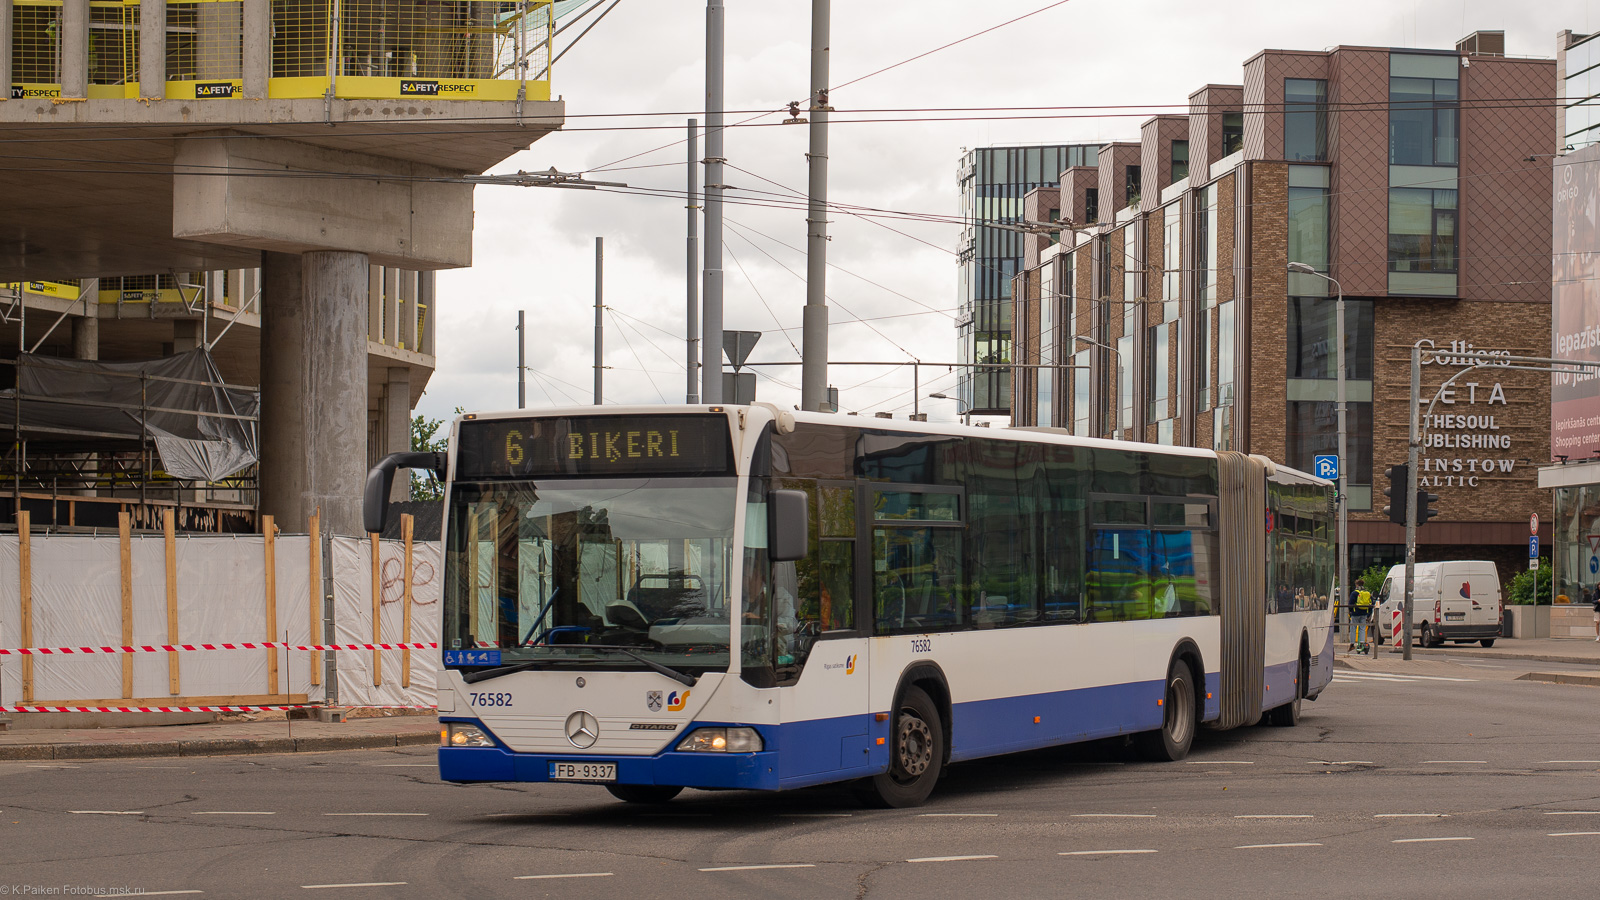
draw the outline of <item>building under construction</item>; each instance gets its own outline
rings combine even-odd
[[[549,0],[473,0],[327,3],[312,0],[0,0],[0,64],[11,90],[0,95],[0,317],[0,438],[9,442],[0,465],[0,525],[27,509],[34,526],[65,530],[115,527],[121,512],[137,527],[155,528],[172,508],[182,531],[252,532],[265,514],[292,528],[319,509],[328,532],[358,534],[360,486],[370,461],[409,446],[411,409],[435,368],[436,270],[471,265],[473,188],[469,180],[562,125],[564,105],[549,98],[555,7]]]

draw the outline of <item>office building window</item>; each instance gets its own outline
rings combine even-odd
[[[1052,223],[1056,223],[1060,221],[1060,208],[1048,209],[1048,221]],[[1059,244],[1061,232],[1058,230],[1050,231],[1049,238],[1049,244],[1054,245]]]
[[[1284,112],[1285,158],[1291,161],[1324,161],[1327,155],[1327,81],[1319,79],[1286,79],[1284,92],[1285,100]]]
[[[1125,170],[1124,201],[1124,206],[1136,206],[1141,196],[1141,167],[1137,165],[1128,165]]]
[[[1389,193],[1389,229],[1388,246],[1389,268],[1390,272],[1451,273],[1457,272],[1457,191],[1410,188],[1390,188]]]
[[[1155,422],[1169,417],[1169,375],[1170,359],[1169,334],[1173,323],[1163,323],[1148,327],[1147,356],[1149,361],[1146,371],[1146,395],[1148,399],[1147,421]]]
[[[1058,307],[1054,279],[1055,260],[1051,260],[1040,267],[1040,291],[1037,383],[1039,387],[1036,408],[1036,424],[1040,426],[1054,426],[1055,371],[1052,367],[1055,358],[1056,346],[1056,311]]]
[[[1098,188],[1086,188],[1085,195],[1085,214],[1086,224],[1094,224],[1099,221],[1098,204]]]
[[[1220,409],[1233,404],[1235,359],[1235,306],[1233,302],[1227,301],[1218,304],[1215,310],[1217,357],[1217,377],[1216,406]]]
[[[1288,259],[1292,262],[1303,262],[1322,272],[1328,271],[1329,223],[1329,169],[1319,166],[1292,166],[1289,173],[1288,204]]]
[[[1286,355],[1288,377],[1292,379],[1335,379],[1337,354],[1336,333],[1336,298],[1293,297],[1289,299]],[[1346,299],[1345,331],[1346,380],[1368,381],[1372,378],[1373,356],[1373,303],[1369,300]]]
[[[1073,406],[1074,416],[1072,433],[1079,436],[1088,436],[1090,420],[1090,382],[1088,368],[1090,361],[1090,351],[1086,349],[1079,351],[1072,356],[1074,368],[1070,370],[1073,387]]]
[[[1130,334],[1117,339],[1115,358],[1118,370],[1118,429],[1126,429],[1134,427],[1134,373],[1133,369],[1134,339]]]
[[[1189,173],[1189,142],[1185,140],[1173,140],[1171,147],[1171,176],[1170,181],[1174,183],[1187,178]]]
[[[1312,470],[1315,455],[1337,455],[1337,404],[1332,401],[1289,401],[1287,405],[1287,436],[1286,461],[1289,466],[1308,472]],[[1346,404],[1346,434],[1350,468],[1345,476],[1352,485],[1372,485],[1372,403],[1351,401]]]
[[[1391,77],[1390,82],[1390,164],[1412,166],[1458,166],[1459,115],[1458,100],[1458,83],[1455,79],[1433,78]]]
[[[1243,112],[1238,112],[1222,113],[1222,127],[1221,132],[1223,148],[1223,156],[1228,156],[1243,150]]]
[[[1182,217],[1181,202],[1177,201],[1166,205],[1163,223],[1163,299],[1164,303],[1163,322],[1176,316],[1176,304],[1181,295],[1181,265]]]

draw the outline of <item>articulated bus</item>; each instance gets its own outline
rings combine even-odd
[[[449,782],[573,782],[601,784],[625,802],[667,802],[684,788],[781,790],[848,780],[867,803],[905,807],[923,802],[948,764],[1018,751],[1122,735],[1148,758],[1183,759],[1199,726],[1292,725],[1332,679],[1333,516],[1330,483],[1243,453],[1078,438],[1050,429],[984,429],[788,411],[762,405],[583,409],[465,415],[453,423],[448,454],[394,454],[368,475],[366,527],[379,531],[396,467],[436,468],[445,479],[439,774]]]

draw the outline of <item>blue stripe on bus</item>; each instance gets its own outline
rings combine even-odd
[[[757,753],[734,754],[663,752],[647,757],[519,753],[503,748],[439,748],[440,778],[450,782],[547,781],[550,761],[617,762],[619,783],[767,790],[790,789],[874,775],[888,770],[891,723],[867,714],[757,726],[767,749]],[[951,759],[957,761],[1159,729],[1163,715],[1164,680],[1139,682],[955,704]],[[1203,720],[1219,716],[1219,673],[1207,673]],[[442,718],[443,722],[458,721],[486,728],[478,719]],[[696,722],[680,733],[686,734],[695,728],[732,723]]]

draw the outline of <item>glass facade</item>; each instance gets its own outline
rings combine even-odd
[[[1554,564],[1555,594],[1567,596],[1571,602],[1581,603],[1584,597],[1590,596],[1600,576],[1600,524],[1600,485],[1591,484],[1554,489],[1553,556]]]
[[[1390,54],[1388,293],[1400,296],[1454,296],[1457,291],[1457,181],[1459,173],[1459,57],[1455,55]]]
[[[1454,190],[1434,190],[1418,188],[1391,188],[1389,192],[1389,229],[1388,246],[1389,268],[1391,272],[1452,273],[1457,272],[1457,250],[1458,192]]]
[[[1295,297],[1289,299],[1287,328],[1288,464],[1309,471],[1315,455],[1337,453],[1337,300],[1324,297]],[[1374,303],[1369,300],[1346,299],[1345,334],[1347,421],[1347,449],[1352,464],[1346,476],[1351,511],[1372,509],[1372,416],[1374,340]]]
[[[1566,73],[1562,96],[1566,104],[1565,136],[1568,144],[1586,143],[1600,138],[1600,40],[1590,38],[1566,50]]]
[[[1327,81],[1319,79],[1286,79],[1284,92],[1285,102],[1284,125],[1285,159],[1292,161],[1324,161],[1327,156]]]
[[[981,416],[1010,414],[1010,371],[1002,366],[1012,361],[1011,333],[1012,325],[1011,284],[1022,265],[1024,234],[983,226],[987,222],[1013,223],[1021,220],[1023,199],[1030,189],[1058,184],[1060,172],[1069,167],[1096,165],[1097,147],[1089,145],[1052,145],[1046,146],[981,148],[969,151],[961,160],[958,175],[963,226],[958,273],[958,360],[965,365],[959,392],[964,407]],[[996,368],[977,368],[975,364],[990,364]]]
[[[1056,370],[1050,367],[1054,364],[1057,342],[1056,312],[1058,304],[1054,274],[1056,267],[1055,261],[1051,260],[1040,267],[1040,289],[1037,385],[1036,422],[1037,426],[1052,426],[1056,424],[1054,415]]]

